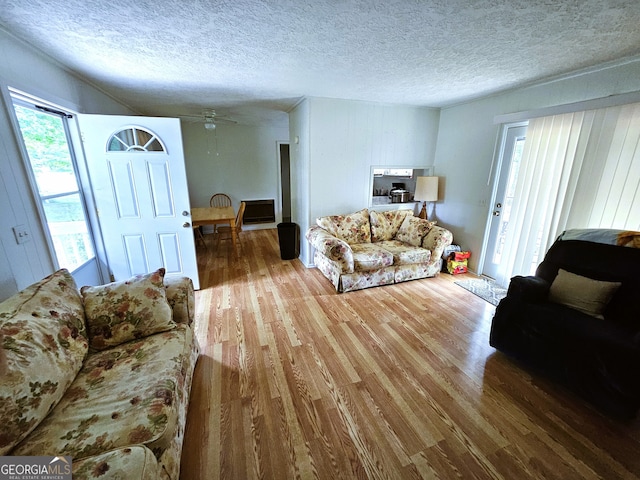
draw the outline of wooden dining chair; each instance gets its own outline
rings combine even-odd
[[[243,218],[246,206],[246,202],[241,202],[238,211],[236,218],[236,223],[235,227],[236,231],[237,241],[240,242],[240,238],[239,234],[242,230]],[[218,229],[217,243],[219,247],[220,240],[231,240],[232,236],[231,227],[226,225],[221,225]]]
[[[226,194],[222,193],[217,193],[212,195],[210,199],[210,207],[223,207],[232,206],[232,202],[230,197]],[[217,233],[218,229],[218,225],[214,223],[213,228],[213,234]]]
[[[232,202],[230,197],[223,193],[217,193],[210,197],[210,207],[219,207],[232,206]]]

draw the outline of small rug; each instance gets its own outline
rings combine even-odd
[[[480,278],[478,279],[467,279],[454,282],[457,285],[467,290],[495,306],[497,306],[501,299],[505,297],[508,289],[496,285],[494,281],[486,279]]]

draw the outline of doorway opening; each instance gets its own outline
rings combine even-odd
[[[280,168],[282,196],[282,222],[286,223],[291,222],[291,194],[290,171],[290,145],[287,143],[278,143],[280,162]]]

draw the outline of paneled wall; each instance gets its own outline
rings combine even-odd
[[[373,165],[422,167],[433,164],[438,126],[439,114],[437,109],[382,104],[311,97],[298,107],[292,118],[292,138],[300,137],[299,147],[292,152],[293,168],[308,169],[308,191],[301,193],[307,197],[308,207],[307,215],[293,220],[301,224],[302,235],[317,216],[352,212],[367,207],[370,200],[370,172]],[[304,238],[301,247],[301,260],[308,265],[312,265],[312,254]],[[299,180],[306,181],[305,174],[299,172]],[[308,128],[308,139],[302,133]]]

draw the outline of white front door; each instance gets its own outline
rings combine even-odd
[[[505,248],[506,231],[509,220],[514,197],[517,193],[515,189],[527,128],[526,124],[505,125],[497,162],[496,182],[488,224],[488,239],[486,243],[482,274],[493,279],[497,278],[498,270]]]
[[[187,276],[191,278],[195,288],[199,290],[199,283],[193,231],[191,226],[190,207],[180,125],[179,119],[96,115],[77,115],[89,173],[110,269],[115,280],[124,280],[136,274],[147,273],[164,266],[167,276]]]

